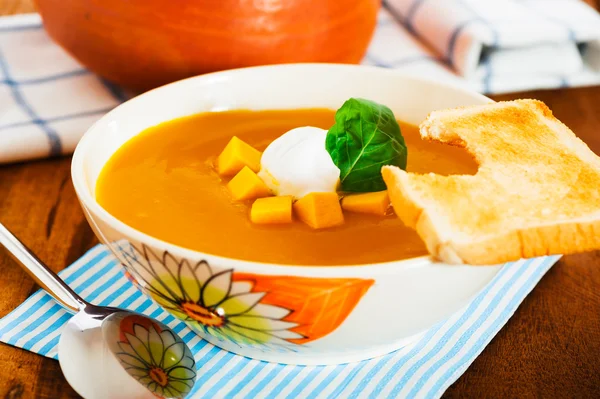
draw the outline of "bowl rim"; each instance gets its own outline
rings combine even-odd
[[[232,258],[194,250],[165,241],[133,228],[112,215],[99,204],[86,187],[84,172],[84,159],[92,139],[103,131],[98,127],[107,122],[124,107],[141,101],[159,91],[174,87],[188,85],[192,82],[245,73],[251,73],[255,70],[259,71],[304,68],[313,69],[314,74],[324,70],[361,70],[366,72],[384,74],[414,80],[424,84],[449,88],[474,98],[474,102],[494,102],[490,98],[452,82],[443,82],[392,69],[362,65],[326,63],[294,63],[257,66],[240,68],[214,72],[179,80],[153,89],[136,96],[120,104],[104,115],[88,128],[78,143],[73,154],[71,165],[71,177],[76,194],[83,208],[84,213],[90,212],[126,238],[131,237],[137,241],[151,247],[159,248],[179,258],[195,260],[204,260],[211,264],[230,267],[242,271],[249,271],[279,275],[319,275],[323,277],[346,276],[364,276],[367,269],[369,275],[395,274],[399,271],[429,265],[447,265],[436,261],[427,255],[393,261],[350,265],[309,265],[272,263]],[[451,265],[455,267],[471,267],[467,265]],[[93,215],[85,215],[92,219]],[[94,223],[91,219],[88,224]]]

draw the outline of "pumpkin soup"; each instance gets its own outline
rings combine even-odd
[[[236,201],[228,185],[233,180],[228,171],[235,169],[235,159],[230,156],[218,160],[224,149],[247,161],[244,173],[256,176],[256,155],[251,148],[262,151],[286,132],[301,126],[329,129],[334,123],[335,111],[322,109],[267,111],[233,111],[204,113],[170,121],[148,129],[124,144],[111,158],[103,168],[96,187],[97,202],[119,220],[149,235],[180,246],[215,255],[260,262],[301,265],[350,265],[392,261],[428,254],[424,244],[413,230],[405,227],[395,215],[385,210],[389,203],[385,193],[356,194],[342,199],[343,223],[319,230],[301,221],[296,210],[294,220],[290,222],[289,197],[267,197],[260,201],[247,195],[252,188],[235,182]],[[433,172],[441,174],[472,174],[478,169],[474,160],[462,149],[421,141],[416,127],[399,122],[408,152],[407,170],[415,172]],[[310,207],[296,202],[294,208],[303,208],[303,216]]]

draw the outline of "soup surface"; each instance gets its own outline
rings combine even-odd
[[[233,202],[224,181],[213,169],[213,162],[234,134],[261,151],[272,141],[292,128],[309,125],[328,129],[334,122],[334,111],[322,109],[303,109],[284,111],[231,111],[200,114],[167,122],[148,129],[124,144],[105,165],[97,182],[96,195],[98,203],[119,220],[149,235],[177,245],[215,255],[253,261],[299,265],[349,265],[393,261],[427,254],[425,246],[416,233],[407,227],[394,215],[385,217],[344,212],[345,222],[342,226],[323,230],[314,230],[298,221],[285,225],[258,225],[251,223],[248,215],[251,204]],[[478,167],[471,156],[461,149],[421,140],[416,127],[399,122],[408,148],[408,171],[447,174],[474,174]]]

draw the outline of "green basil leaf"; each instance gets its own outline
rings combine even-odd
[[[381,175],[381,168],[385,165],[395,165],[405,170],[407,161],[407,148],[399,126],[391,110],[386,106],[364,99],[352,98],[346,101],[343,105],[335,114],[335,124],[329,129],[326,139],[326,148],[334,163],[340,170],[341,191],[352,192],[369,192],[385,190],[386,186]]]

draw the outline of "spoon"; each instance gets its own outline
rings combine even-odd
[[[138,313],[116,308],[96,306],[85,301],[40,260],[16,237],[0,223],[0,242],[21,267],[47,292],[51,295],[69,312],[75,314],[69,321],[62,332],[58,349],[60,366],[69,384],[82,396],[88,399],[147,398],[162,398],[169,399],[184,398],[191,390],[196,379],[195,362],[190,350],[180,337],[164,324]]]

